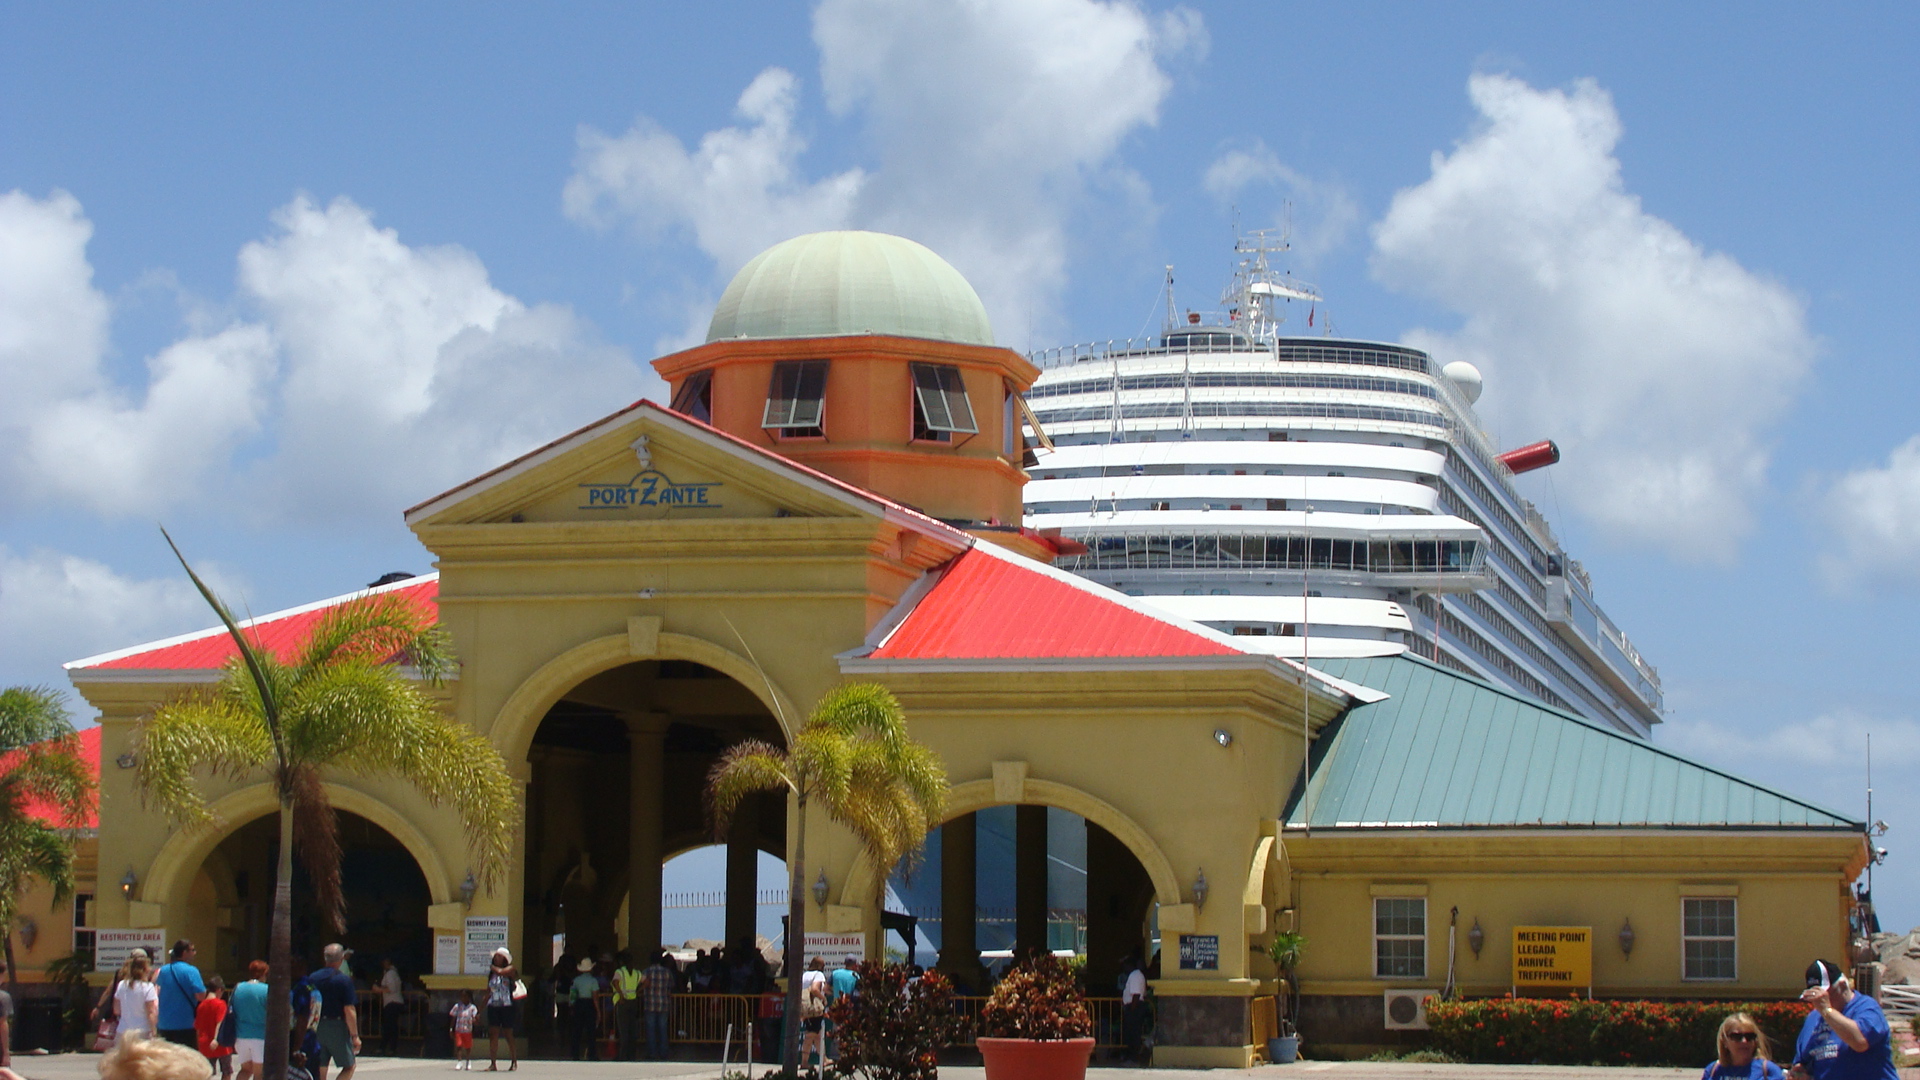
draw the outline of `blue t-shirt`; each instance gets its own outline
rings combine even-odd
[[[338,968],[324,967],[310,975],[308,980],[321,1002],[320,1018],[325,1019],[344,1019],[344,1008],[356,1004],[356,988],[351,978]]]
[[[1756,1057],[1745,1070],[1736,1071],[1731,1067],[1723,1066],[1717,1061],[1707,1065],[1703,1074],[1702,1080],[1784,1080],[1784,1072],[1778,1064],[1769,1060]]]
[[[206,991],[198,969],[185,961],[176,961],[160,967],[155,980],[158,990],[158,1027],[162,1030],[181,1030],[194,1028],[199,997]]]
[[[1856,992],[1839,1011],[1858,1026],[1869,1044],[1865,1052],[1856,1052],[1839,1039],[1817,1011],[1810,1013],[1797,1040],[1794,1061],[1806,1068],[1814,1080],[1899,1080],[1892,1061],[1890,1027],[1878,1003],[1871,998]]]
[[[238,984],[232,992],[230,1005],[235,1017],[236,1039],[264,1039],[266,1028],[266,1011],[268,988],[266,982],[250,980]]]
[[[857,974],[852,970],[842,967],[832,971],[829,976],[829,986],[831,999],[835,1000],[851,994],[857,985]]]

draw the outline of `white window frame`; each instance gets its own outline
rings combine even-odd
[[[978,434],[978,426],[960,369],[954,365],[915,362],[910,365],[916,438],[926,439],[918,430],[946,436]]]
[[[1681,947],[1680,953],[1681,979],[1686,982],[1710,982],[1721,983],[1738,981],[1739,953],[1738,935],[1739,921],[1737,896],[1716,895],[1712,896],[1682,896],[1680,907],[1680,919]],[[1687,946],[1693,941],[1712,942],[1729,942],[1732,946],[1733,973],[1727,975],[1702,975],[1690,973]],[[1732,906],[1733,933],[1729,935],[1689,935],[1687,926],[1688,904],[1722,902]]]
[[[1390,980],[1422,980],[1427,978],[1427,944],[1428,912],[1427,898],[1423,896],[1375,896],[1370,908],[1373,948],[1373,970],[1375,979]],[[1417,935],[1403,934],[1380,934],[1380,925],[1382,904],[1399,904],[1418,903],[1421,933]],[[1419,971],[1389,974],[1382,971],[1382,943],[1389,941],[1416,941],[1420,943],[1417,956]]]
[[[770,380],[762,428],[784,432],[795,430],[811,433],[823,428],[825,392],[829,373],[828,360],[806,360],[802,361],[780,361],[775,364]]]

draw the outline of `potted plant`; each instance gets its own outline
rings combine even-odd
[[[977,1040],[988,1080],[1083,1080],[1094,1045],[1092,1018],[1086,1004],[1086,995],[1070,969],[1050,954],[1040,953],[1018,965],[995,988],[980,1013],[981,1036]]]
[[[1285,992],[1276,995],[1278,1005],[1282,1006],[1277,1036],[1268,1041],[1268,1054],[1270,1062],[1277,1064],[1291,1063],[1298,1055],[1299,1039],[1296,1023],[1298,1004],[1298,995],[1296,971],[1306,939],[1300,933],[1291,931],[1275,931],[1266,947],[1266,953],[1279,970],[1285,982]]]

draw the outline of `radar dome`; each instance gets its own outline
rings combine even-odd
[[[1457,387],[1470,404],[1476,403],[1483,390],[1483,381],[1481,373],[1476,366],[1465,361],[1455,361],[1445,365],[1441,373]]]
[[[827,337],[878,334],[987,346],[994,344],[986,311],[974,289],[956,269],[928,248],[902,237],[866,231],[830,231],[797,236],[767,249],[741,269],[726,288],[711,320],[707,341]]]

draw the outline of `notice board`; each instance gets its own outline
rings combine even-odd
[[[1592,986],[1592,927],[1516,926],[1513,931],[1513,954],[1512,983],[1514,987],[1554,987],[1568,989]]]

